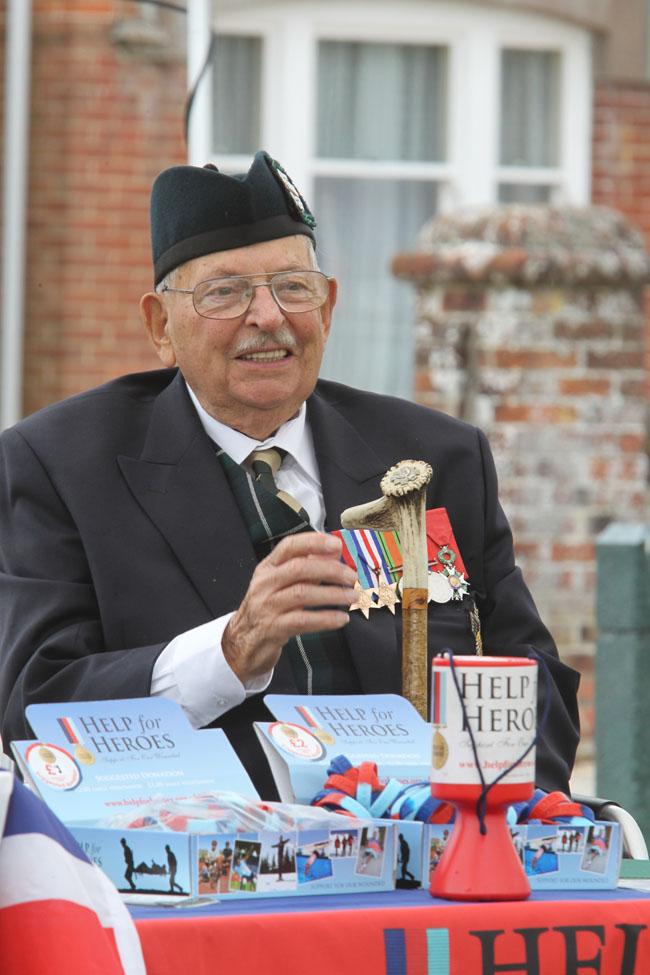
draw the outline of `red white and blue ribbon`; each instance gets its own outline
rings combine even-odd
[[[57,720],[66,738],[70,744],[82,744],[83,742],[82,738],[74,721],[71,717],[59,717]]]
[[[311,804],[335,812],[359,818],[381,818],[418,821],[437,824],[454,823],[455,809],[451,804],[435,799],[431,794],[430,783],[426,781],[404,784],[393,778],[384,783],[379,780],[375,763],[365,762],[353,767],[346,757],[341,755],[332,760],[323,790],[313,797]],[[589,825],[594,822],[594,814],[588,807],[575,802],[559,791],[548,793],[536,788],[530,801],[513,804],[507,810],[507,820],[510,825],[533,823],[547,824],[560,823],[575,825]]]

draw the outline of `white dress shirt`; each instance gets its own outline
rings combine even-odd
[[[272,671],[244,684],[236,676],[224,658],[221,643],[225,627],[233,614],[229,613],[178,635],[168,644],[157,659],[152,672],[151,695],[169,697],[180,704],[194,728],[203,727],[242,702],[249,696],[265,689],[271,681]],[[270,437],[261,442],[253,439],[219,422],[204,410],[189,385],[188,391],[206,433],[236,462],[242,464],[253,450],[277,446],[288,452],[276,477],[278,487],[295,497],[308,513],[313,528],[323,531],[325,515],[320,479],[311,432],[306,416],[306,404],[302,405],[298,413]]]

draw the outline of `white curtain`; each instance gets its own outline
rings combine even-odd
[[[319,256],[323,269],[339,278],[339,300],[322,372],[326,377],[380,392],[412,397],[414,311],[413,288],[391,277],[390,261],[398,251],[413,247],[420,227],[436,212],[438,186],[432,181],[379,178],[373,174],[373,162],[439,161],[445,158],[447,57],[445,48],[411,45],[333,42],[319,44],[317,145],[318,157],[365,161],[369,164],[363,177],[319,177],[316,181],[313,208],[318,220]]]
[[[260,88],[262,40],[258,37],[222,35],[218,37],[212,63],[213,105],[213,119],[212,150],[216,155],[253,153],[259,148],[260,132]]]
[[[501,134],[500,161],[502,165],[525,166],[557,166],[559,161],[559,53],[505,49],[502,54],[501,99]]]
[[[413,248],[418,231],[436,210],[436,185],[430,182],[365,179],[318,178],[313,212],[317,215],[318,256],[321,267],[339,279],[339,297],[322,372],[325,377],[378,392],[409,397],[413,395],[414,337],[414,294],[412,286],[396,280],[390,273],[390,261],[399,250]]]
[[[321,42],[319,46],[317,152],[320,158],[387,160],[436,161],[445,158],[446,64],[446,48],[410,45],[333,42]]]

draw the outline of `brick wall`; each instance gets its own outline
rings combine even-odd
[[[611,520],[644,521],[648,502],[643,356],[644,317],[642,287],[650,270],[641,237],[611,211],[513,207],[438,217],[423,229],[419,253],[398,255],[393,270],[417,286],[417,400],[480,425],[490,437],[500,478],[500,496],[514,532],[517,558],[544,619],[554,635],[563,659],[583,673],[580,700],[583,735],[580,754],[587,758],[592,750],[595,563],[595,536]]]
[[[158,362],[139,323],[139,296],[151,286],[151,263],[148,240],[148,200],[152,178],[164,167],[185,160],[182,125],[186,87],[184,59],[176,55],[173,45],[119,44],[114,40],[115,25],[136,23],[139,4],[115,0],[36,0],[34,7],[25,356],[25,413],[126,371],[153,368]]]
[[[0,56],[0,152],[0,158],[4,160],[4,142],[5,120],[4,110],[5,92],[5,54],[6,26],[7,12],[5,3],[0,3],[0,50],[3,52]],[[3,193],[0,193],[0,227],[2,227],[4,218],[3,207]],[[2,246],[0,243],[0,261],[2,258]]]
[[[602,81],[596,86],[594,96],[592,183],[593,203],[611,207],[622,213],[643,234],[647,247],[650,248],[650,82],[628,82]],[[650,301],[646,295],[646,389],[650,398]]]

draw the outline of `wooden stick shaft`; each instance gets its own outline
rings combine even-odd
[[[428,707],[427,697],[428,679],[427,652],[427,610],[428,590],[421,588],[404,588],[402,595],[402,693],[413,705],[426,722]]]
[[[423,719],[427,721],[427,644],[428,570],[427,559],[425,495],[422,491],[419,497],[406,505],[401,498],[398,502],[400,513],[400,538],[403,556],[402,633],[402,693],[416,708]]]

